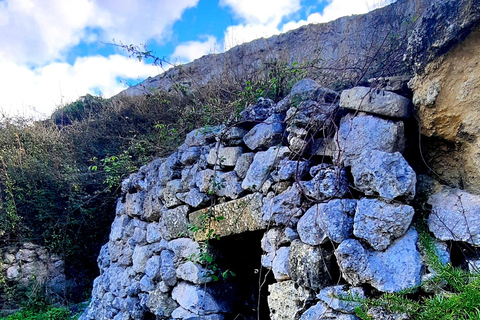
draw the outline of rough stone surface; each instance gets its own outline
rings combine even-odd
[[[340,100],[340,107],[384,116],[400,118],[407,118],[411,115],[410,108],[410,100],[395,93],[383,90],[379,90],[375,88],[363,87],[355,87],[349,90],[345,90],[341,93]]]
[[[269,221],[279,225],[291,226],[295,225],[302,213],[300,208],[301,204],[301,191],[296,183],[285,191],[275,197],[272,193],[264,199],[262,208],[263,220],[267,222]]]
[[[413,92],[413,101],[421,132],[427,138],[422,139],[423,155],[431,168],[449,185],[464,189],[468,192],[480,195],[480,149],[478,141],[480,134],[480,111],[477,107],[480,103],[480,68],[479,57],[477,53],[480,47],[480,30],[478,26],[463,43],[454,48],[443,57],[437,59],[427,65],[423,74],[418,74],[409,84]],[[450,15],[451,10],[468,10],[468,14],[464,15],[460,18],[454,15],[448,23],[449,27],[444,29],[439,27],[432,35],[436,37],[440,34],[439,45],[458,41],[463,37],[456,38],[459,34],[464,35],[460,30],[471,28],[472,18],[479,15],[479,5],[473,1],[449,1],[437,1],[431,8],[436,10],[429,12],[441,26],[446,22],[441,16]],[[426,38],[414,37],[420,43],[432,41],[432,37]],[[428,20],[422,17],[422,24],[426,25]],[[437,46],[430,49],[438,50]],[[431,27],[438,27],[435,23]]]
[[[297,228],[300,238],[304,243],[312,245],[318,245],[324,243],[329,239],[337,243],[341,243],[342,241],[351,237],[353,229],[353,218],[356,206],[356,201],[349,199],[335,199],[326,203],[322,203],[314,206],[307,210],[305,214],[301,217],[298,223]]]
[[[297,287],[294,282],[290,280],[272,284],[268,286],[269,294],[268,298],[268,303],[270,311],[270,320],[286,320],[299,319],[306,309],[306,303],[312,300],[313,296],[310,291],[301,287]]]
[[[359,299],[365,299],[364,289],[360,287],[354,287],[346,289],[344,285],[337,286],[327,287],[321,290],[317,297],[318,298],[331,308],[337,311],[344,313],[355,313],[355,308],[360,306],[361,304],[358,302],[351,301],[352,298]]]
[[[262,203],[262,197],[260,193],[255,193],[236,200],[214,206],[212,209],[216,217],[223,217],[223,219],[215,221],[211,221],[209,225],[209,229],[213,229],[215,233],[221,237],[244,232],[264,229],[266,225],[262,219],[261,207]],[[202,228],[204,222],[201,217],[205,215],[207,208],[190,213],[190,220],[191,224]],[[202,241],[206,239],[206,235],[209,230],[195,232],[194,237],[197,241]]]
[[[416,175],[414,171],[399,152],[389,153],[377,150],[373,150],[362,153],[358,159],[352,162],[351,171],[354,178],[355,187],[367,195],[378,195],[386,199],[391,200],[399,197],[403,197],[408,200],[412,200],[415,195]]]
[[[290,246],[288,263],[291,278],[299,286],[308,288],[314,291],[317,291],[329,285],[334,281],[331,277],[333,253],[321,248],[308,245],[303,243],[299,240],[294,240]]]
[[[378,150],[391,153],[396,152],[403,152],[405,146],[404,127],[403,122],[395,122],[378,118],[370,115],[360,116],[349,116],[342,118],[339,130],[337,134],[338,146],[337,154],[339,159],[347,166],[351,165],[363,152],[373,150]]]
[[[289,154],[289,150],[288,147],[270,147],[267,151],[261,152],[256,153],[253,161],[250,166],[242,183],[242,188],[246,190],[250,190],[254,191],[259,190],[269,174],[279,162]]]
[[[272,263],[272,269],[274,276],[277,281],[282,281],[289,280],[290,278],[289,259],[290,247],[282,247],[275,251]]]
[[[218,304],[209,292],[203,288],[192,285],[185,282],[181,282],[172,290],[172,298],[181,306],[185,309],[197,315],[210,314],[228,311],[220,304]]]
[[[160,220],[160,229],[163,235],[164,239],[169,240],[185,236],[189,234],[188,228],[189,224],[187,216],[189,210],[188,206],[184,205],[169,210],[165,210],[162,214],[162,218]]]
[[[239,158],[243,152],[243,148],[239,147],[225,147],[219,146],[221,147],[210,149],[207,159],[208,164],[212,165],[229,166],[235,166]]]
[[[450,240],[467,242],[476,246],[480,246],[480,196],[470,194],[462,190],[446,188],[444,191],[434,194],[428,201],[432,208],[428,220],[428,227],[437,239],[444,241]]]
[[[313,179],[309,181],[301,181],[302,188],[306,195],[311,198],[320,201],[333,198],[341,198],[349,191],[348,187],[346,173],[343,168],[336,167],[329,165],[319,165],[311,168],[310,173]]]
[[[353,239],[349,239],[342,242],[335,252],[335,255],[343,277],[352,285],[356,286],[362,283],[369,283],[375,288],[383,292],[397,292],[420,284],[421,276],[422,263],[420,255],[416,246],[418,235],[414,229],[410,229],[403,237],[398,239],[393,243],[384,252],[370,251],[363,248],[359,241]]]
[[[263,122],[256,125],[247,133],[243,139],[247,147],[251,150],[264,150],[268,148],[279,144],[282,140],[283,135],[285,130],[285,124],[282,115],[274,114],[269,117]]]
[[[309,308],[306,312],[302,314],[300,320],[355,320],[359,319],[357,317],[351,314],[345,314],[337,312],[330,308],[324,303],[321,301],[315,305]]]
[[[363,199],[357,201],[357,203],[354,220],[354,227],[353,232],[356,237],[366,240],[375,250],[383,250],[387,248],[391,242],[405,233],[409,227],[414,214],[414,210],[412,206],[397,204],[391,204],[375,199]]]
[[[243,153],[239,158],[235,166],[234,170],[238,177],[241,179],[245,178],[247,172],[250,166],[253,161],[255,154],[253,153]]]

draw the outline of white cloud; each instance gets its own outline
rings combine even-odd
[[[373,10],[389,4],[392,1],[386,0],[327,0],[330,2],[324,9],[320,16],[313,17],[312,19],[315,19],[317,23],[321,23],[331,21],[341,17],[356,14],[363,14]]]
[[[259,38],[267,38],[280,33],[280,30],[274,25],[250,24],[245,25],[240,25],[230,26],[225,30],[224,35],[224,50],[228,50],[233,47]]]
[[[300,0],[220,0],[220,6],[229,6],[233,11],[236,16],[242,19],[248,24],[269,24],[278,25],[282,19],[282,18],[299,10],[300,8]]]
[[[204,55],[218,52],[218,46],[216,37],[208,35],[205,41],[189,41],[181,44],[176,47],[173,54],[171,56],[171,62],[176,63],[183,63],[192,61],[203,56]]]
[[[101,92],[104,97],[109,97],[126,88],[126,84],[119,83],[118,78],[125,79],[134,79],[157,75],[162,71],[157,67],[149,65],[118,55],[113,55],[108,57],[96,56],[77,59],[73,66],[66,63],[53,63],[44,67],[33,69],[10,62],[0,60],[0,70],[5,71],[4,76],[0,78],[0,86],[2,90],[0,97],[0,108],[9,114],[32,115],[49,115],[54,109],[62,104],[74,101],[87,93],[95,94]]]
[[[199,0],[147,0],[141,1],[119,0],[115,1],[101,0],[5,0],[0,2],[0,57],[16,63],[37,66],[64,59],[66,51],[84,40],[92,41],[97,40],[110,41],[115,38],[126,43],[141,43],[153,38],[159,41],[167,39],[174,22],[178,20],[186,9],[197,5]],[[90,29],[100,30],[100,39],[87,32]]]

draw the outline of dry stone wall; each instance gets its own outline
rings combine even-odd
[[[187,135],[184,143],[170,157],[156,160],[122,182],[123,195],[119,202],[109,241],[102,249],[98,259],[101,275],[95,280],[91,304],[80,319],[232,319],[240,314],[247,319],[257,319],[257,312],[270,319],[354,319],[354,303],[331,297],[353,295],[364,296],[364,288],[370,287],[382,292],[396,292],[420,284],[426,270],[417,245],[418,233],[412,226],[414,211],[409,202],[415,197],[416,174],[401,154],[405,148],[404,122],[411,113],[409,100],[393,92],[358,87],[338,93],[324,88],[311,79],[304,79],[296,84],[289,95],[278,103],[263,98],[242,112],[239,122],[218,127],[197,129]],[[251,252],[258,250],[258,256],[253,257],[255,272],[252,282],[265,281],[263,293],[249,288],[250,301],[243,301],[246,279],[242,275],[242,268],[248,268],[246,260],[231,268],[208,259],[236,249],[227,245],[223,253],[215,250],[232,239],[247,239],[256,237],[259,241],[245,244]],[[230,271],[239,275],[225,279],[221,275],[231,275]],[[232,256],[243,254],[239,248]]]
[[[68,284],[65,274],[65,262],[57,255],[49,253],[47,249],[41,246],[29,242],[25,242],[19,247],[6,247],[2,249],[2,260],[0,265],[4,280],[8,283],[14,283],[19,287],[28,288],[29,286],[44,285],[46,294],[54,300],[57,299],[61,300],[66,296]]]

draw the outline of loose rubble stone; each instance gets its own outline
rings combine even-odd
[[[301,181],[302,188],[306,195],[312,199],[320,201],[333,198],[341,198],[349,191],[348,187],[346,173],[343,168],[335,167],[328,165],[318,165],[310,169],[311,175],[313,179],[309,181]]]
[[[398,239],[383,252],[365,250],[358,240],[352,239],[348,239],[342,242],[335,252],[335,255],[343,277],[351,284],[355,286],[364,283],[369,283],[375,288],[383,292],[397,292],[420,284],[421,276],[422,263],[420,255],[416,246],[418,235],[414,229],[410,229],[403,237]]]
[[[165,201],[165,206],[166,204],[167,208],[172,208],[181,204],[183,203],[176,197],[176,194],[182,191],[182,184],[180,179],[176,179],[168,182],[163,192],[163,197]]]
[[[408,118],[410,115],[410,100],[393,92],[366,87],[354,87],[354,88],[342,91],[340,98],[340,107],[350,109],[391,117],[404,118]]]
[[[174,261],[175,253],[169,250],[163,250],[160,255],[161,259],[160,264],[160,273],[162,280],[164,284],[171,287],[175,285],[177,282],[176,271],[174,263]]]
[[[243,139],[246,146],[251,150],[264,150],[268,148],[279,144],[282,140],[285,129],[284,119],[281,115],[273,114],[263,122],[256,125],[247,133]]]
[[[302,243],[299,239],[292,242],[290,247],[288,263],[290,276],[297,285],[317,291],[326,286],[332,284],[333,279],[331,277],[333,253],[316,246],[312,246]]]
[[[298,223],[297,228],[300,238],[304,243],[312,245],[318,245],[324,243],[329,239],[337,243],[341,243],[342,241],[351,237],[353,229],[353,218],[356,206],[356,200],[346,199],[336,199],[328,202],[315,205],[306,211],[306,212],[300,219]]]
[[[255,153],[243,153],[238,159],[234,169],[235,172],[240,179],[244,179],[249,168],[254,159]]]
[[[391,242],[405,233],[409,227],[413,217],[414,213],[413,207],[394,203],[390,204],[376,199],[367,199],[365,198],[358,201],[355,214],[353,231],[354,235],[365,240],[376,250],[383,250],[387,248]]]
[[[183,237],[189,234],[188,228],[189,224],[187,216],[189,210],[188,206],[184,205],[169,210],[165,210],[162,214],[162,217],[160,221],[160,229],[163,236],[165,240],[171,240],[176,238]]]
[[[177,308],[178,304],[173,300],[170,294],[162,292],[157,289],[149,293],[145,306],[150,310],[151,314],[152,313],[160,319],[165,319],[171,316],[173,311]]]
[[[275,104],[273,100],[263,98],[259,98],[255,105],[250,105],[241,112],[240,115],[241,121],[258,123],[263,121],[267,119],[268,117],[272,115],[273,111],[273,107]]]
[[[199,265],[190,261],[188,261],[180,265],[179,265],[176,271],[177,278],[185,280],[195,284],[202,284],[210,281],[211,280],[206,274],[204,269]]]
[[[230,166],[235,166],[239,158],[243,152],[243,148],[239,147],[217,147],[210,149],[207,159],[207,163],[211,165]]]
[[[432,207],[428,220],[428,225],[429,229],[437,239],[444,241],[450,240],[466,242],[476,246],[480,246],[480,196],[470,194],[460,189],[455,189],[445,188],[444,190],[433,195],[429,198],[428,202]]]
[[[301,204],[301,192],[298,185],[294,184],[285,191],[277,196],[271,195],[266,197],[263,202],[262,212],[264,221],[269,221],[273,222],[277,225],[294,226],[297,222],[302,213],[300,208]]]
[[[280,161],[282,159],[288,156],[290,150],[286,147],[270,147],[267,151],[259,152],[255,154],[254,159],[250,166],[242,183],[242,188],[246,190],[256,191],[260,189],[263,183],[274,168]]]
[[[289,256],[290,248],[288,247],[281,247],[276,251],[272,262],[272,270],[274,274],[275,279],[278,281],[283,281],[288,280],[290,279],[289,260]]]
[[[286,159],[282,159],[279,164],[277,170],[273,171],[271,175],[274,181],[276,182],[288,180],[298,180],[302,179],[304,175],[308,172],[309,167],[309,163],[306,161],[294,161]]]
[[[181,156],[180,161],[183,165],[190,165],[197,161],[201,153],[201,151],[200,147],[196,146],[192,146],[194,147],[190,147],[183,152]]]
[[[202,287],[198,287],[187,283],[188,282],[181,282],[172,290],[172,298],[181,306],[185,309],[193,313],[198,315],[218,313],[227,311],[222,305],[217,303],[210,293]]]
[[[370,115],[360,116],[353,116],[349,115],[342,118],[337,136],[339,151],[338,149],[339,160],[343,162],[346,166],[350,166],[363,152],[371,150],[378,150],[391,153],[396,152],[403,152],[405,146],[404,125],[402,121],[395,122],[378,118]]]
[[[381,197],[391,200],[399,197],[403,197],[408,200],[413,200],[415,195],[416,175],[414,171],[399,152],[391,153],[376,150],[373,150],[362,153],[358,159],[352,162],[351,168],[351,172],[354,178],[354,183],[356,187],[367,195],[372,195],[377,194]]]

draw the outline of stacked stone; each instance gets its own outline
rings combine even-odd
[[[270,99],[261,99],[241,113],[241,122],[233,126],[197,129],[188,134],[183,145],[168,158],[155,160],[122,183],[123,196],[119,200],[109,242],[103,247],[98,260],[101,274],[95,281],[91,305],[80,319],[138,319],[150,314],[160,319],[222,319],[233,310],[228,283],[214,283],[198,259],[200,244],[209,236],[202,231],[191,234],[189,224],[198,225],[212,203],[215,212],[220,212],[224,219],[212,222],[210,227],[221,237],[256,230],[266,230],[260,245],[264,252],[260,264],[272,271],[277,282],[269,286],[268,303],[272,319],[354,319],[353,312],[355,305],[333,297],[364,295],[358,285],[369,284],[383,292],[397,291],[420,284],[422,261],[416,246],[417,232],[409,227],[415,210],[407,204],[415,195],[416,175],[401,154],[405,146],[403,119],[409,116],[409,100],[391,92],[359,88],[343,91],[340,97],[336,92],[320,87],[314,80],[305,79],[296,84],[286,98],[276,104]],[[340,270],[344,285],[332,286],[339,279],[331,279],[336,270]],[[348,180],[350,170],[353,181]]]
[[[1,264],[1,270],[4,274],[6,280],[14,282],[21,286],[26,287],[30,285],[37,284],[45,285],[47,295],[53,299],[59,296],[64,298],[67,288],[67,283],[64,271],[65,265],[64,261],[57,255],[49,253],[47,249],[41,246],[29,242],[25,242],[19,247],[7,247],[3,249]]]

